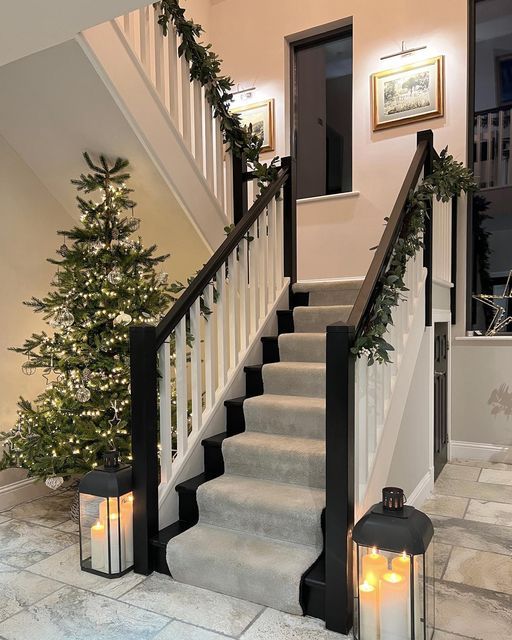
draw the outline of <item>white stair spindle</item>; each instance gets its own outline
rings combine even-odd
[[[193,339],[191,357],[191,389],[192,411],[192,429],[195,433],[200,429],[202,422],[202,373],[201,350],[201,332],[200,328],[201,324],[200,296],[194,302],[190,311],[190,328]]]
[[[188,398],[186,338],[186,315],[179,322],[175,332],[176,348],[176,396],[177,406],[176,410],[177,414],[177,454],[180,458],[185,454],[188,444]]]
[[[225,211],[229,221],[231,221],[232,217],[229,213],[225,202],[224,185],[224,181],[225,177],[224,173],[225,169],[224,164],[224,141],[219,118],[214,118],[215,140],[215,152],[214,156],[215,172],[215,194],[222,207]]]
[[[257,323],[259,316],[258,310],[259,302],[258,282],[259,278],[259,242],[257,230],[257,223],[255,223],[251,226],[249,234],[253,239],[249,244],[249,285],[250,307],[250,330],[251,336],[255,334],[257,330]]]
[[[167,37],[168,73],[168,94],[169,112],[175,124],[179,127],[179,105],[181,100],[180,93],[179,74],[178,70],[177,37],[175,29],[171,26],[169,29]]]
[[[267,273],[268,267],[268,247],[267,224],[266,211],[259,216],[259,232],[260,254],[260,275],[259,279],[260,285],[260,299],[259,303],[260,319],[263,320],[267,312],[267,305],[268,301],[267,297],[268,283]]]
[[[161,99],[165,102],[165,69],[164,40],[161,28],[157,21],[155,12],[153,10],[150,21],[151,37],[153,44],[155,84],[158,93]]]
[[[283,225],[284,221],[283,208],[283,198],[279,197],[276,202],[276,267],[277,293],[283,285],[284,275],[284,230]]]
[[[187,148],[192,152],[192,139],[191,116],[191,90],[190,71],[189,64],[184,56],[180,56],[180,63],[181,87],[181,133]]]
[[[268,280],[269,304],[272,305],[275,299],[276,293],[276,211],[276,203],[275,199],[272,199],[268,207],[268,262],[269,276]]]
[[[203,100],[204,128],[205,158],[205,176],[210,187],[214,191],[215,187],[214,164],[214,141],[213,124],[212,109],[203,92]]]
[[[203,165],[203,113],[202,108],[203,104],[202,93],[202,89],[200,83],[195,79],[192,84],[193,96],[193,124],[194,146],[194,156],[197,164],[202,174],[204,170]]]
[[[239,244],[239,283],[238,287],[239,291],[240,317],[240,353],[242,353],[247,349],[250,330],[249,317],[249,295],[248,272],[248,240],[244,237]]]
[[[149,55],[149,30],[148,7],[142,7],[139,11],[139,28],[140,50],[140,61],[148,76],[150,76]]]
[[[376,443],[377,414],[376,399],[377,395],[376,374],[376,364],[368,367],[367,374],[367,407],[366,411],[367,419],[367,450],[369,454],[375,450],[371,448],[371,443]]]
[[[357,427],[358,449],[358,479],[360,487],[365,485],[367,481],[368,467],[368,394],[367,376],[369,369],[366,356],[361,356],[356,363],[359,371],[357,391],[358,399],[357,407],[358,419]]]
[[[227,218],[230,224],[234,222],[233,185],[233,163],[232,152],[225,150],[225,181],[224,185],[225,199],[225,210]]]
[[[225,323],[226,307],[226,292],[225,269],[225,263],[217,272],[216,282],[217,292],[217,342],[218,364],[218,388],[221,389],[225,386],[226,376],[229,360],[228,347],[228,341],[226,338]]]
[[[159,381],[159,419],[160,441],[160,456],[161,482],[166,483],[171,480],[172,472],[172,423],[171,400],[171,359],[169,338],[163,343],[158,352],[158,367],[160,376]]]
[[[212,312],[205,318],[205,379],[206,401],[206,409],[209,410],[212,408],[215,401],[217,361],[217,354],[214,342],[214,325],[216,313],[216,304],[214,303],[213,284],[211,283],[205,288],[204,295],[205,305]]]
[[[236,367],[238,360],[239,328],[238,299],[238,264],[236,248],[229,256],[228,261],[228,287],[229,305],[228,324],[229,346],[229,366],[232,371]]]

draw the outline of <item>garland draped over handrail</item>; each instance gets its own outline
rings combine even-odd
[[[157,22],[162,26],[163,35],[167,36],[171,22],[181,40],[178,49],[178,55],[185,58],[190,66],[190,79],[198,81],[205,89],[205,96],[212,108],[214,117],[218,119],[225,142],[236,156],[244,156],[251,165],[259,187],[263,188],[276,177],[278,157],[273,158],[270,163],[259,163],[259,156],[263,140],[252,131],[252,127],[243,127],[240,122],[240,116],[230,112],[229,106],[233,96],[232,90],[234,83],[230,77],[221,73],[221,60],[216,53],[212,51],[212,45],[199,43],[198,39],[204,31],[201,25],[185,18],[185,11],[179,4],[178,0],[162,0],[152,5],[161,11]]]
[[[423,236],[429,207],[434,196],[438,201],[447,202],[461,194],[475,191],[478,187],[471,172],[449,155],[446,147],[441,153],[438,160],[434,160],[432,173],[428,176],[409,194],[406,209],[405,221],[400,236],[397,240],[391,256],[389,264],[378,285],[378,292],[367,323],[356,338],[352,351],[357,356],[367,355],[369,366],[375,362],[390,363],[389,353],[395,349],[387,342],[384,336],[389,325],[393,325],[392,310],[404,297],[403,293],[408,291],[404,281],[407,263],[423,246]]]

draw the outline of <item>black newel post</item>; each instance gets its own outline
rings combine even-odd
[[[150,540],[158,534],[158,465],[157,442],[157,362],[156,331],[154,326],[130,327],[131,412],[132,457],[134,507],[133,512],[134,572],[147,575],[153,571]]]
[[[248,211],[247,182],[245,178],[245,174],[247,171],[247,164],[245,155],[239,156],[233,153],[233,160],[232,164],[233,168],[233,209],[234,223],[237,224]]]
[[[424,249],[423,258],[427,273],[425,287],[425,326],[432,326],[432,234],[433,230],[432,217],[432,208],[430,207],[427,212],[427,218],[425,222]],[[418,144],[423,141],[427,141],[428,145],[428,151],[424,166],[424,178],[432,173],[433,167],[433,134],[432,130],[418,131],[417,138]]]
[[[354,328],[339,323],[327,327],[326,366],[326,498],[325,549],[326,583],[325,604],[326,628],[347,635],[353,624],[353,596],[352,531],[354,520],[354,376],[355,359],[350,350],[354,341]]]
[[[283,189],[284,245],[284,275],[290,278],[291,285],[297,281],[297,248],[296,195],[296,163],[293,157],[288,156],[281,159],[281,165],[288,171],[288,177]]]

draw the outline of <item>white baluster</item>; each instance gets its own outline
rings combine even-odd
[[[248,345],[248,340],[250,331],[249,314],[249,294],[248,271],[248,240],[244,237],[239,244],[239,293],[240,315],[240,352],[243,353],[246,349]]]
[[[227,218],[230,223],[233,223],[234,219],[233,202],[233,163],[232,152],[225,150],[225,183],[224,187],[225,197],[225,210]]]
[[[496,182],[496,186],[504,186],[505,182],[503,172],[504,141],[504,118],[505,112],[501,109],[498,114],[497,148],[497,165]]]
[[[179,106],[181,99],[178,67],[179,69],[177,49],[177,37],[175,29],[171,26],[168,32],[167,39],[168,74],[167,81],[167,85],[169,112],[175,124],[179,126]]]
[[[251,336],[257,332],[259,313],[258,315],[259,297],[258,291],[259,271],[259,242],[257,230],[257,223],[255,223],[251,226],[249,234],[254,239],[249,244],[249,286],[250,308],[250,326]]]
[[[269,301],[269,305],[272,305],[275,299],[276,293],[276,203],[275,199],[272,199],[269,204],[268,209],[268,266],[269,274],[268,281]]]
[[[192,84],[194,101],[193,106],[193,122],[194,144],[194,156],[197,164],[201,172],[204,173],[203,162],[203,115],[202,108],[203,104],[202,93],[202,89],[200,83],[195,79]]]
[[[165,57],[164,38],[160,26],[157,21],[156,14],[151,15],[150,27],[151,29],[151,39],[153,43],[155,84],[158,93],[163,101],[165,102],[166,98],[165,83]]]
[[[359,454],[358,459],[358,474],[359,486],[364,486],[368,478],[368,393],[369,393],[367,381],[368,373],[371,369],[367,364],[367,359],[364,355],[359,358],[357,363],[359,372],[358,380],[357,393],[358,420],[357,427],[358,449]]]
[[[158,352],[158,367],[160,376],[159,381],[159,416],[160,438],[160,456],[161,482],[166,483],[170,481],[172,474],[172,423],[171,400],[171,359],[169,338],[163,343]]]
[[[175,362],[176,374],[177,424],[177,456],[182,457],[187,450],[188,442],[188,395],[187,374],[186,315],[179,322],[175,332],[176,348],[176,364]]]
[[[228,323],[229,345],[229,365],[232,370],[236,367],[238,359],[239,327],[238,302],[238,262],[235,249],[228,257],[228,275],[229,306]]]
[[[191,117],[191,90],[190,71],[189,64],[184,56],[181,56],[180,61],[181,89],[181,133],[187,148],[192,152],[192,140]]]
[[[205,96],[203,96],[204,129],[205,133],[204,142],[205,140],[205,176],[209,185],[213,191],[215,187],[214,166],[214,160],[213,158],[214,150],[212,108]]]
[[[283,285],[284,275],[284,230],[283,225],[284,221],[283,212],[283,198],[281,197],[276,200],[276,277],[277,293]]]
[[[482,168],[482,142],[481,138],[482,134],[482,116],[476,116],[475,136],[476,140],[475,169],[475,175],[480,178],[480,183],[484,183]]]
[[[384,389],[384,371],[388,366],[385,364],[376,364],[376,373],[375,371],[376,385],[375,399],[376,405],[376,431],[369,434],[369,449],[372,453],[376,451],[377,443],[377,433],[380,433],[384,424],[384,402],[385,398]]]
[[[206,399],[206,409],[209,410],[212,408],[215,401],[217,361],[217,354],[214,342],[214,328],[216,305],[214,302],[213,285],[211,282],[205,289],[204,294],[205,305],[212,312],[205,318],[205,377]]]
[[[141,9],[133,11],[132,16],[131,24],[132,32],[132,36],[131,38],[133,50],[138,59],[141,60],[141,13]]]
[[[200,429],[202,422],[202,373],[201,350],[201,338],[200,323],[201,319],[200,298],[198,297],[194,302],[190,310],[190,328],[193,339],[191,357],[191,389],[192,411],[192,430],[196,432]]]
[[[217,303],[216,307],[217,315],[217,340],[218,362],[218,388],[221,389],[225,386],[229,358],[228,349],[228,342],[226,339],[225,323],[226,299],[225,264],[217,271],[216,283],[217,291]]]
[[[227,216],[229,221],[232,222],[232,216],[228,210],[224,192],[224,143],[219,118],[214,118],[215,138],[215,192],[216,196]]]
[[[267,312],[267,295],[268,281],[267,277],[268,263],[268,246],[267,225],[266,210],[259,216],[259,233],[260,255],[260,275],[259,279],[260,285],[260,301],[259,303],[260,319],[264,319]]]
[[[492,153],[493,149],[492,145],[493,121],[493,114],[488,112],[487,117],[487,154],[486,177],[486,183],[488,187],[493,187],[493,157]]]
[[[367,420],[367,450],[368,454],[373,452],[372,444],[376,442],[377,416],[377,406],[376,399],[377,395],[376,370],[377,365],[368,366],[367,373],[367,406],[366,410]]]
[[[139,11],[139,30],[140,52],[140,61],[148,76],[150,76],[149,57],[149,30],[148,7],[142,7]]]

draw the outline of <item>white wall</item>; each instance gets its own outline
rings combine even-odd
[[[209,18],[210,27],[204,39],[212,41],[215,50],[224,61],[222,69],[241,85],[255,85],[254,101],[274,97],[276,109],[276,153],[281,155],[290,152],[286,124],[288,117],[288,46],[284,38],[318,26],[353,16],[354,34],[353,188],[361,193],[359,197],[341,200],[326,200],[324,204],[299,205],[299,278],[311,278],[362,275],[367,270],[372,254],[368,249],[377,243],[383,229],[383,217],[389,214],[414,152],[416,131],[426,128],[433,128],[438,150],[447,144],[456,157],[466,159],[466,78],[467,0],[454,0],[448,3],[440,0],[422,4],[420,17],[418,3],[407,0],[378,1],[336,0],[283,0],[279,3],[263,0],[258,3],[257,20],[251,19],[247,4],[236,0],[216,0],[211,6]],[[446,55],[446,113],[444,117],[417,124],[373,133],[370,124],[370,74],[401,63],[399,58],[381,62],[380,56],[399,50],[402,39],[410,46],[427,44],[427,50],[406,58],[406,62],[440,54]]]
[[[452,416],[452,440],[457,441],[511,446],[512,442],[512,339],[502,338],[493,340],[475,338],[454,340],[452,344],[453,403]]]
[[[30,399],[43,389],[40,375],[27,376],[22,374],[21,367],[24,357],[7,350],[9,346],[20,346],[31,333],[43,329],[45,324],[41,317],[21,303],[33,295],[38,296],[44,295],[55,268],[46,261],[47,257],[55,255],[55,250],[63,242],[55,235],[55,230],[71,227],[73,219],[51,195],[30,169],[0,135],[0,218],[2,222],[2,232],[0,236],[0,290],[1,309],[0,354],[0,431],[8,430],[15,420],[17,397],[22,395]]]

